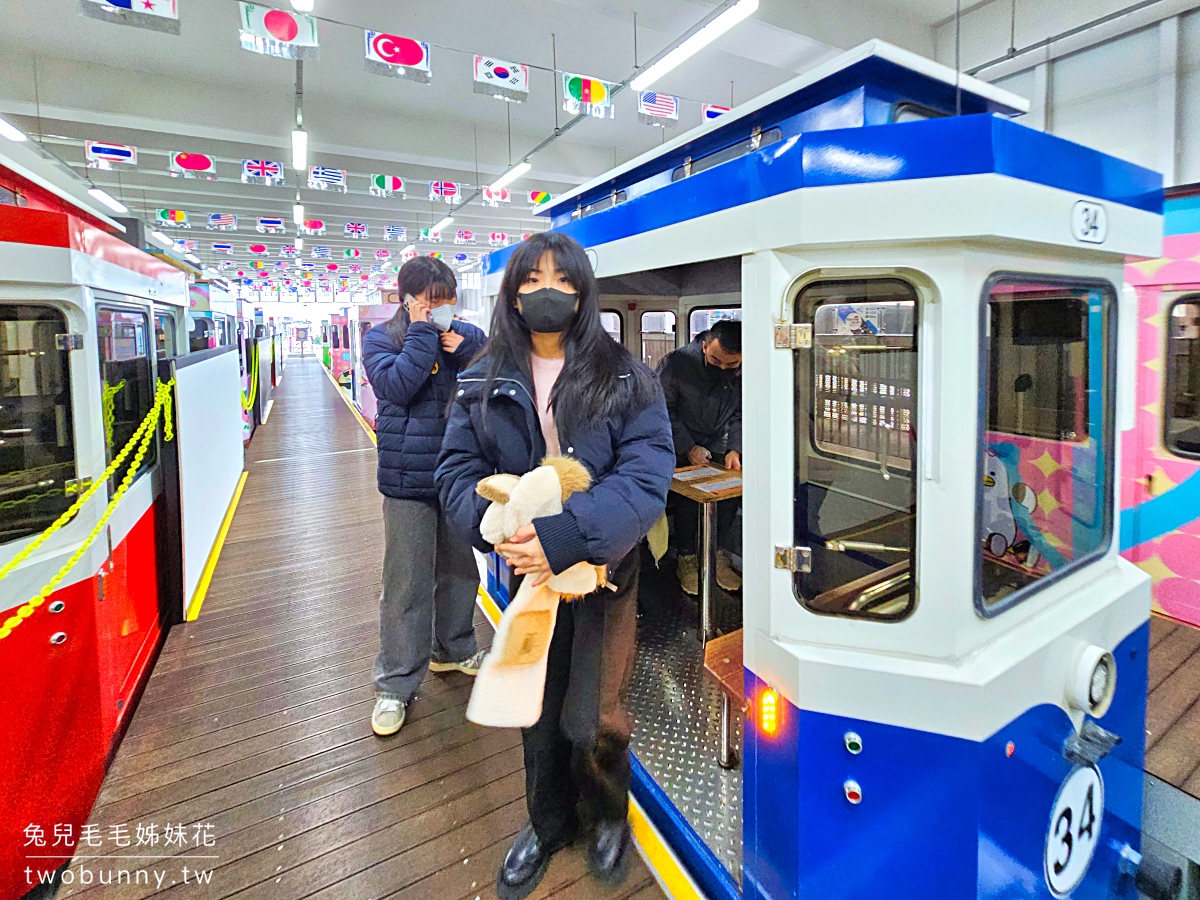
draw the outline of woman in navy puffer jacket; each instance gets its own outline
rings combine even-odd
[[[427,668],[433,671],[458,671],[474,676],[480,663],[473,632],[473,614],[479,580],[477,564],[469,546],[449,531],[439,506],[433,477],[458,373],[482,350],[487,338],[478,327],[452,318],[458,284],[451,269],[442,261],[420,256],[404,264],[399,273],[399,292],[405,304],[388,323],[371,328],[363,340],[363,360],[377,400],[378,486],[384,497],[385,550],[380,619],[381,649],[375,665],[376,702],[372,717],[372,729],[380,736],[395,734],[404,723],[405,712]]]

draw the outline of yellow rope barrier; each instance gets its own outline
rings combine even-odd
[[[119,502],[131,485],[156,433],[158,421],[162,418],[164,442],[173,440],[172,395],[173,381],[158,384],[155,403],[129,440],[98,479],[51,525],[11,560],[0,569],[0,582],[4,579],[51,537],[71,520],[82,507],[118,470],[130,453],[134,453],[131,464],[105,510],[89,534],[61,568],[39,592],[0,625],[0,640],[10,636],[11,632],[40,607],[82,557],[107,524]]]
[[[257,345],[254,345],[254,352],[251,364],[248,393],[241,394],[242,409],[247,412],[250,412],[254,405],[257,392],[259,368],[259,357]]]

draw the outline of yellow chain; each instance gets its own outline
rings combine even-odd
[[[113,431],[115,423],[115,397],[125,387],[125,379],[114,385],[102,384],[102,417],[107,447],[111,448],[113,443]]]
[[[164,441],[173,440],[172,401],[173,381],[158,384],[154,405],[127,443],[102,474],[51,526],[0,569],[0,582],[53,535],[68,523],[78,511],[116,472],[129,454],[136,449],[131,464],[101,517],[86,538],[50,581],[31,599],[0,625],[0,641],[5,638],[37,609],[58,586],[103,530],[119,502],[133,482],[155,435],[158,421],[163,420]]]
[[[248,393],[241,395],[242,409],[247,412],[251,411],[254,405],[257,391],[259,367],[259,359],[257,346],[255,346],[253,357],[251,361],[250,381]]]

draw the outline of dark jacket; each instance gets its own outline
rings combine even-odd
[[[710,451],[717,462],[729,451],[742,452],[742,389],[740,371],[732,378],[705,364],[701,335],[686,346],[673,351],[663,359],[658,372],[665,396],[673,434],[675,453],[680,465],[687,465],[687,452],[698,445]]]
[[[397,347],[382,324],[369,330],[363,339],[363,360],[367,375],[378,401],[376,428],[378,444],[378,488],[386,496],[399,499],[435,500],[437,496],[434,473],[445,427],[447,410],[454,393],[456,376],[482,349],[487,340],[484,333],[473,325],[455,320],[450,328],[465,338],[453,355],[441,351],[438,329],[426,321],[408,324],[402,347]]]
[[[568,499],[561,514],[533,522],[552,569],[556,574],[585,559],[595,564],[615,564],[633,549],[663,512],[675,464],[665,403],[659,393],[651,404],[570,434],[558,432],[562,452],[580,461],[590,472],[594,483],[586,493],[577,493]],[[487,363],[482,360],[461,374],[436,473],[442,504],[453,526],[484,553],[492,549],[479,535],[479,524],[489,502],[474,492],[479,479],[497,473],[521,475],[538,466],[546,453],[530,383],[518,371],[503,372],[494,384],[485,422],[482,405]]]

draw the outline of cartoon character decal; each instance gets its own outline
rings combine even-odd
[[[1011,444],[988,445],[984,460],[982,504],[982,518],[985,550],[994,557],[1016,563],[1025,568],[1033,569],[1044,556],[1034,544],[1041,543],[1040,536],[1029,517],[1037,506],[1037,498],[1027,484],[1021,481],[1017,467],[1020,452]]]

